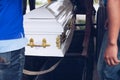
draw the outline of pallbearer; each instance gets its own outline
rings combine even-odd
[[[23,24],[22,7],[22,0],[0,0],[0,80],[21,80],[22,74],[24,63],[24,53],[25,49],[24,48],[27,42],[24,34]]]

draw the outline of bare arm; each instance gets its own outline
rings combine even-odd
[[[107,5],[108,19],[108,38],[107,49],[106,47],[104,58],[105,56],[105,60],[108,64],[109,65],[116,65],[120,62],[117,57],[118,50],[117,41],[120,28],[120,0],[108,0]]]

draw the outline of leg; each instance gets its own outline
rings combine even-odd
[[[22,7],[23,5],[23,14],[27,13],[26,12],[27,6],[27,0],[23,0],[22,4],[23,3]]]
[[[29,0],[30,10],[36,9],[35,8],[35,4],[36,0]]]
[[[14,51],[4,53],[0,53],[0,80],[21,80],[23,68],[24,66],[24,58],[25,60],[24,53],[24,49],[25,48]]]

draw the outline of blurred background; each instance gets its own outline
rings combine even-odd
[[[37,8],[43,5],[48,3],[50,0],[36,0],[36,8]],[[94,0],[94,7],[95,7],[95,9],[97,10],[99,5],[99,0]],[[29,12],[30,11],[29,6],[27,6],[27,12]],[[56,0],[52,0],[52,1],[56,1]],[[29,5],[27,4],[27,5]]]

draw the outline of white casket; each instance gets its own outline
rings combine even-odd
[[[72,5],[70,1],[71,0],[58,0],[60,1],[56,1],[49,4],[47,4],[34,10],[30,12],[25,15],[24,16],[24,24],[25,34],[28,39],[28,43],[26,47],[25,55],[30,56],[46,56],[59,57],[63,57],[65,54],[70,45],[74,29],[73,23],[74,25],[74,20],[72,12]]]

